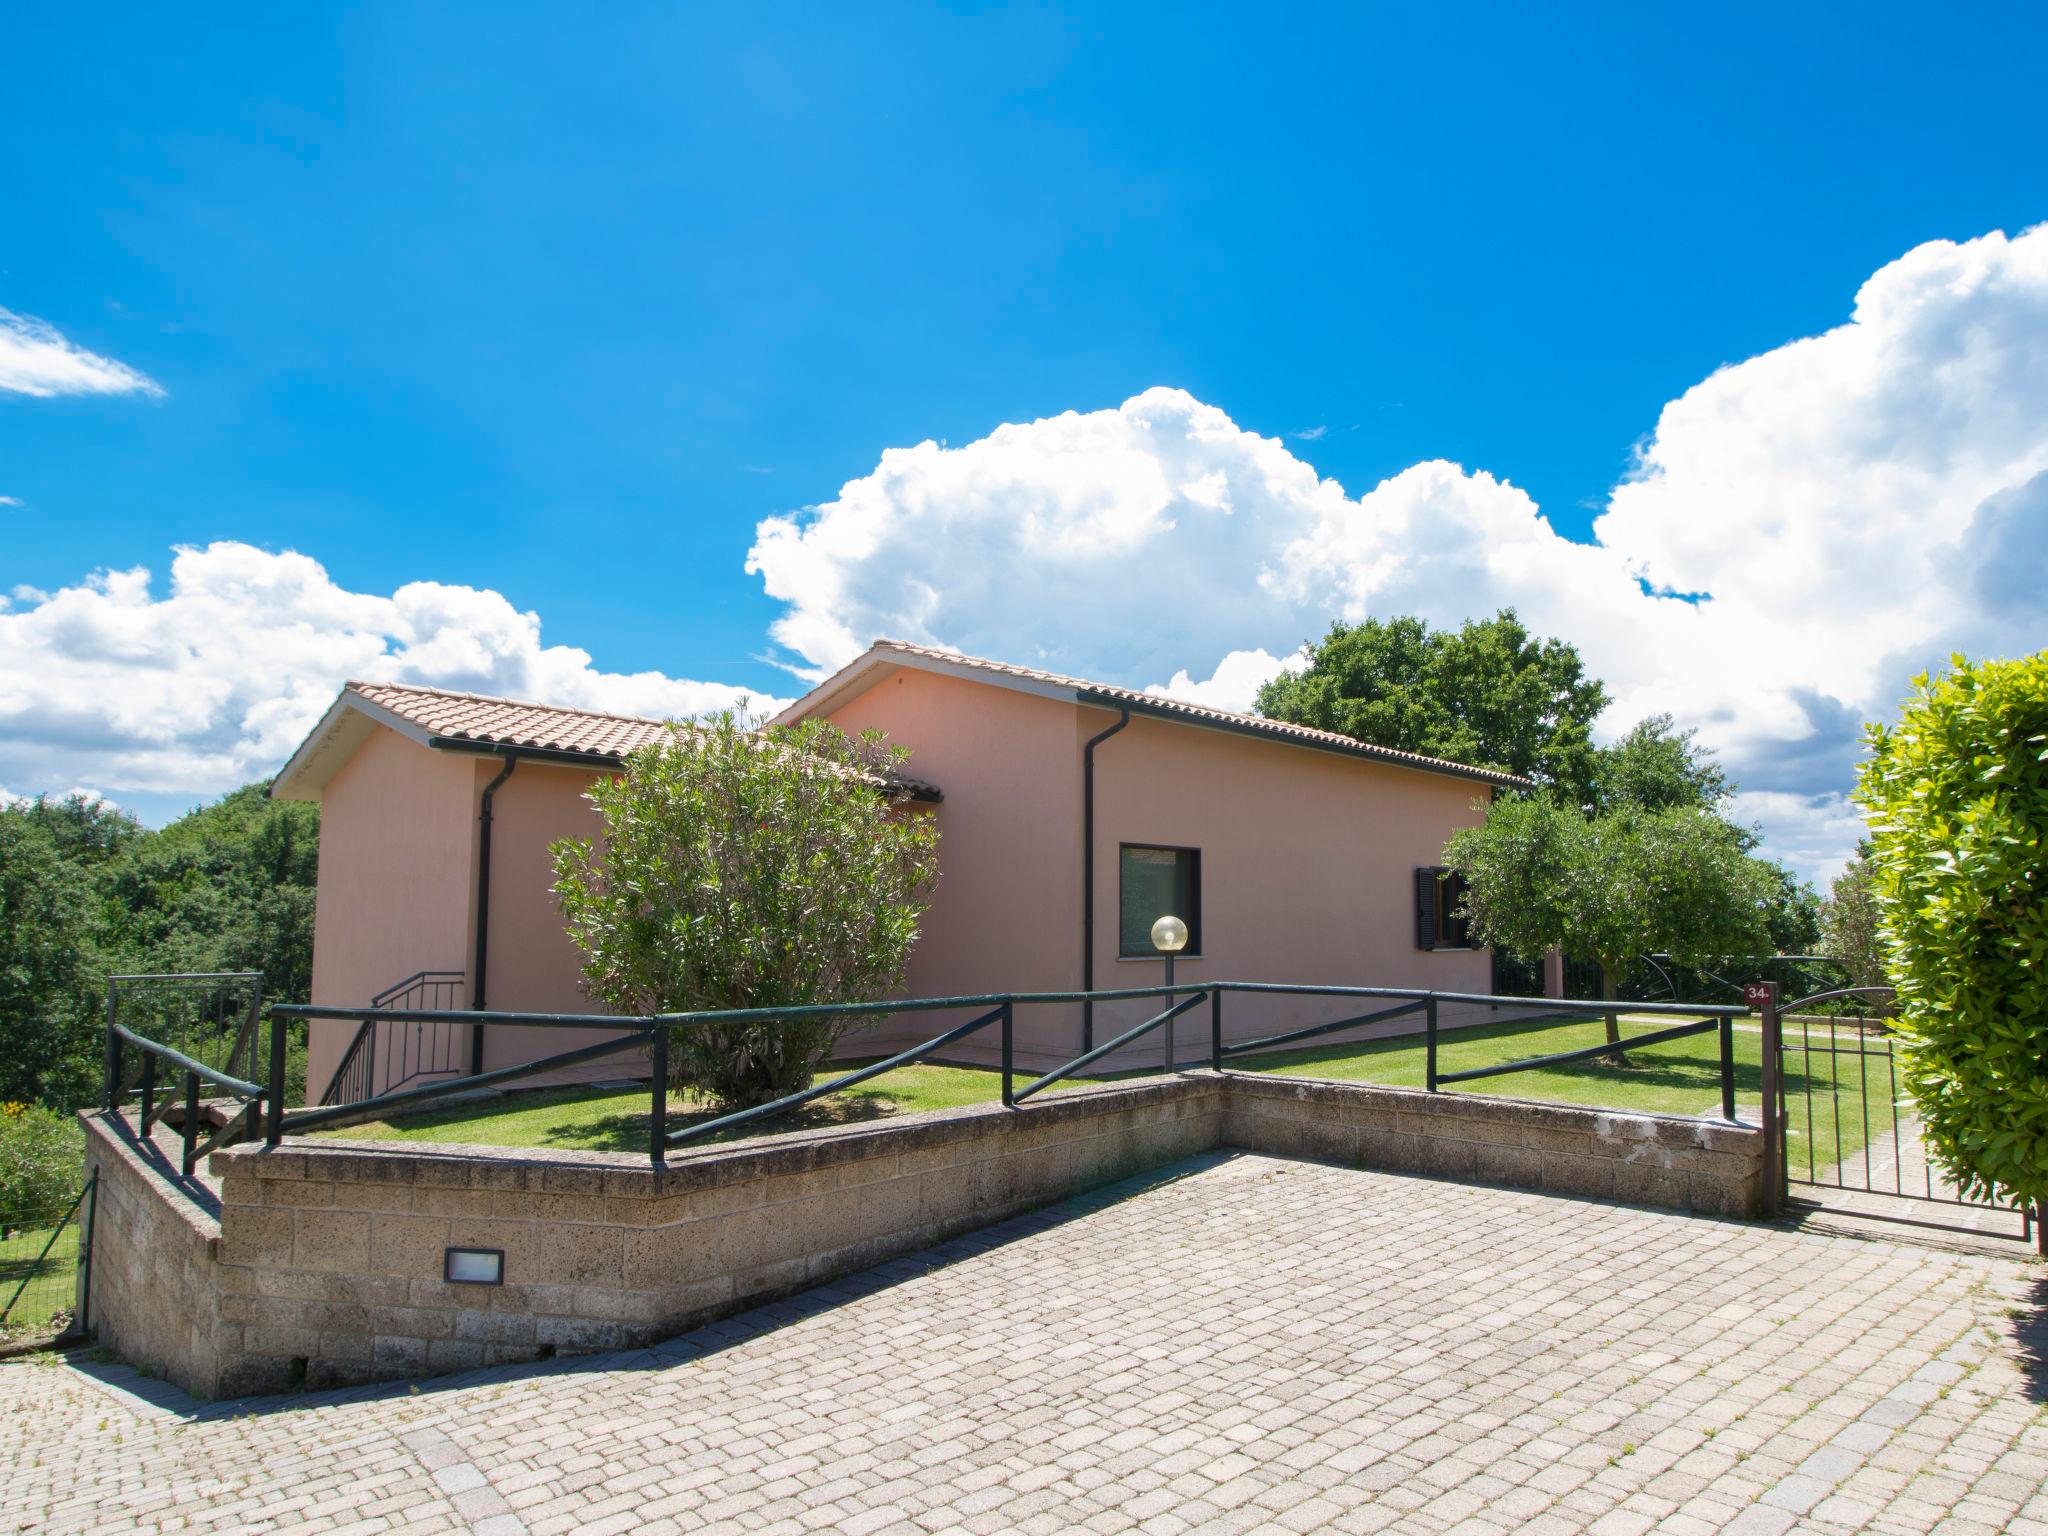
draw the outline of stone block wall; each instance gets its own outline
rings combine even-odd
[[[1467,1094],[1436,1094],[1355,1084],[1258,1076],[1233,1076],[1224,1121],[1224,1143],[1255,1151],[1717,1215],[1752,1216],[1760,1213],[1763,1187],[1761,1131],[1757,1127],[1678,1117],[1637,1115]]]
[[[89,1155],[111,1171],[97,1239],[93,1314],[104,1342],[204,1396],[357,1383],[646,1343],[1093,1186],[1222,1146],[1722,1214],[1754,1214],[1762,1192],[1761,1132],[1751,1127],[1349,1084],[1201,1072],[1047,1094],[1019,1110],[982,1106],[689,1151],[658,1171],[639,1156],[389,1142],[295,1141],[272,1151],[253,1144],[213,1154],[221,1201],[217,1223],[137,1158],[121,1133],[88,1116]],[[449,1246],[503,1251],[503,1285],[448,1284],[442,1270]]]
[[[253,1144],[215,1153],[210,1167],[222,1180],[211,1351],[163,1361],[168,1375],[202,1396],[243,1395],[302,1385],[334,1386],[645,1343],[1101,1183],[1215,1146],[1222,1126],[1222,1083],[1191,1078],[1049,1094],[1020,1113],[987,1106],[784,1136],[679,1155],[662,1171],[631,1155],[382,1142],[296,1141],[272,1151]],[[442,1271],[449,1246],[502,1250],[504,1285],[448,1284]],[[124,1274],[105,1304],[125,1314],[146,1304]]]
[[[92,1115],[80,1115],[86,1131],[86,1172],[97,1175],[92,1208],[80,1216],[90,1221],[92,1250],[88,1323],[100,1343],[128,1361],[182,1385],[215,1383],[225,1353],[221,1336],[219,1262],[221,1228],[210,1191],[195,1181],[182,1179],[158,1149]],[[225,1342],[229,1351],[241,1342],[233,1337]]]

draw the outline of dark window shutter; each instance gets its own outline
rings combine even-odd
[[[1437,870],[1431,867],[1415,869],[1416,942],[1418,948],[1428,950],[1436,948],[1437,920]]]

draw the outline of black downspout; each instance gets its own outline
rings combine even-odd
[[[1116,723],[1089,740],[1084,749],[1083,865],[1082,878],[1083,915],[1082,924],[1082,991],[1094,991],[1094,930],[1095,886],[1093,870],[1094,830],[1094,755],[1097,746],[1125,728],[1130,718],[1130,708],[1123,706]],[[1084,1052],[1093,1048],[1093,1001],[1083,1002],[1082,1048]]]
[[[502,770],[486,785],[481,797],[476,911],[475,969],[471,1008],[482,1011],[487,1003],[486,987],[489,929],[490,879],[494,794],[516,769],[517,755],[507,753]],[[483,1072],[484,1026],[479,1024],[472,1026],[470,1071],[473,1076]]]

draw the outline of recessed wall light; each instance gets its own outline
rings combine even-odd
[[[444,1279],[450,1283],[498,1285],[503,1283],[504,1250],[460,1248],[451,1247],[445,1250]]]

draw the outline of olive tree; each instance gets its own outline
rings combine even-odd
[[[1901,1038],[1901,1079],[1916,1102],[1929,1148],[1965,1193],[1986,1198],[2001,1190],[2035,1205],[2048,1200],[2048,914],[2048,650],[2022,659],[1971,664],[1959,656],[1947,676],[1916,678],[1897,724],[1871,727],[1856,795],[1868,816],[1870,878],[1886,965],[1897,988],[1895,1022]]]
[[[1547,795],[1501,798],[1490,806],[1485,824],[1453,834],[1444,861],[1465,879],[1465,904],[1475,942],[1525,955],[1552,948],[1601,967],[1603,1000],[1615,1000],[1622,975],[1637,955],[1667,951],[1682,964],[1700,964],[1720,956],[1755,952],[1768,944],[1768,915],[1779,885],[1775,867],[1748,854],[1745,830],[1696,805],[1649,809],[1629,804],[1591,818]],[[1618,1013],[1606,1012],[1606,1039],[1619,1045]]]
[[[583,956],[587,990],[615,1009],[630,1014],[824,1004],[878,999],[900,983],[938,865],[934,818],[908,804],[898,771],[904,755],[873,734],[854,739],[821,720],[762,731],[738,713],[726,712],[670,728],[665,738],[630,755],[617,775],[600,780],[588,794],[604,822],[601,839],[568,839],[552,845],[557,900]],[[808,1086],[849,1022],[845,1015],[801,1021],[684,1026],[673,1031],[670,1048],[671,1081],[736,1108],[761,1103]]]

